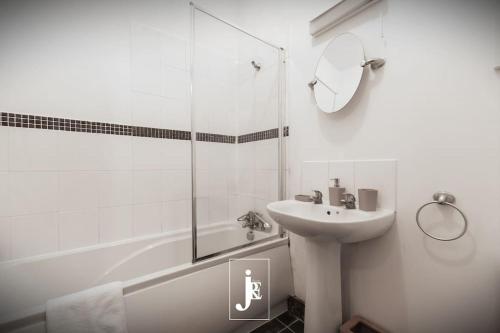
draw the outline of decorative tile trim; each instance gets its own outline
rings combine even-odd
[[[117,124],[109,123],[86,121],[79,120],[40,116],[9,113],[0,113],[0,126],[55,130],[60,131],[79,132],[114,135],[144,137],[184,140],[191,140],[191,132],[178,130],[154,128]]]
[[[232,136],[219,134],[213,134],[209,133],[197,132],[196,135],[196,140],[198,141],[211,142],[226,143],[235,144],[236,142],[236,136]]]
[[[279,136],[279,129],[277,128],[273,128],[275,129],[266,130],[247,134],[241,135],[240,134],[237,138],[238,143],[246,143],[251,142],[271,139],[280,137]],[[285,126],[283,129],[283,134],[285,137],[289,136],[289,126]]]
[[[145,137],[180,140],[191,140],[191,131],[145,127],[117,124],[51,117],[0,112],[0,126],[40,129],[63,131],[126,136]],[[196,141],[236,144],[269,139],[278,137],[278,128],[274,129],[237,136],[200,132],[196,133]],[[288,137],[289,133],[288,125],[284,129],[284,135]]]
[[[238,136],[238,143],[245,143],[249,142],[265,140],[275,138],[277,138],[279,134],[278,132],[278,128],[273,128],[275,129],[266,130],[247,134],[241,135]]]

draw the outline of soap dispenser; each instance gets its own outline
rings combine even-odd
[[[342,206],[342,202],[341,201],[345,192],[345,187],[340,187],[339,180],[339,178],[334,178],[333,181],[333,186],[329,186],[329,197],[330,205],[333,206]]]

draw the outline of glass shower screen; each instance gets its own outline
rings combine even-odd
[[[259,39],[201,9],[192,6],[191,73],[192,94],[191,107],[192,113],[193,195],[193,262],[276,236],[280,228],[268,216],[265,208],[268,203],[280,199],[282,186],[281,182],[282,106],[282,50]]]

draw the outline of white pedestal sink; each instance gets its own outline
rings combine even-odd
[[[394,223],[395,211],[382,209],[374,212],[367,212],[356,209],[351,209],[291,200],[269,203],[267,209],[271,217],[279,224],[290,231],[306,238],[307,246],[307,261],[305,323],[305,333],[324,333],[337,332],[342,320],[340,268],[340,249],[341,243],[347,243],[358,242],[378,237],[384,234]]]

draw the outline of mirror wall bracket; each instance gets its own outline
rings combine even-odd
[[[252,59],[251,64],[254,68],[256,71],[260,71],[261,68],[261,64],[256,62],[253,60]]]
[[[370,66],[371,69],[374,70],[378,69],[384,66],[386,62],[385,61],[384,59],[380,58],[376,58],[366,61],[361,62],[361,67],[365,67]],[[314,90],[314,88],[318,81],[317,78],[315,78],[308,83],[308,87],[312,90]],[[499,65],[497,69],[500,69]]]
[[[363,61],[361,64],[361,68],[362,67],[370,66],[372,70],[375,70],[380,68],[384,66],[385,64],[385,60],[381,58],[375,58],[367,61]]]

